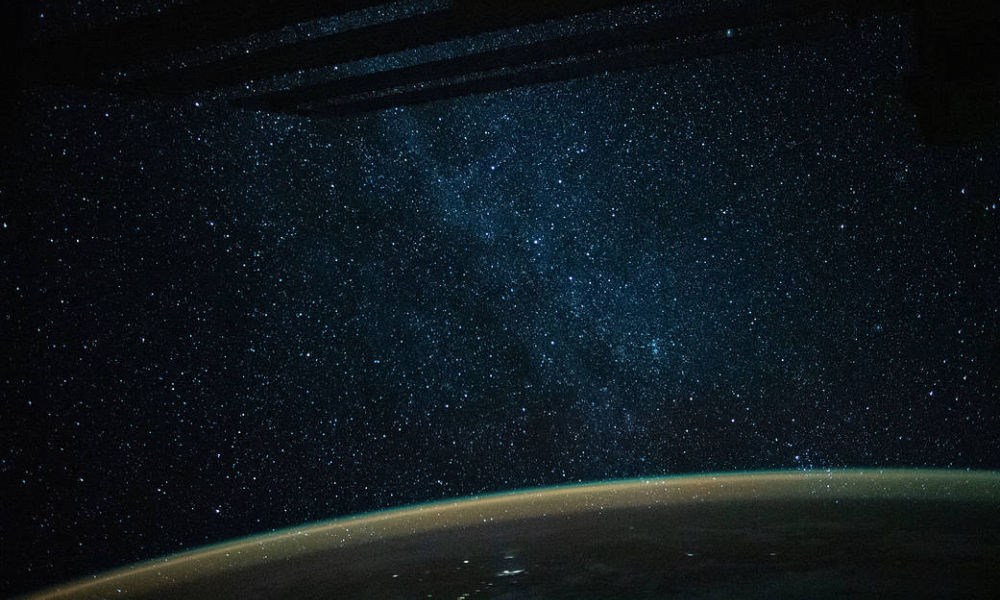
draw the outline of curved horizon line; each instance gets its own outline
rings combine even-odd
[[[514,489],[441,499],[351,514],[258,533],[184,550],[86,576],[14,598],[26,600],[51,600],[111,587],[132,587],[125,584],[154,572],[159,578],[140,587],[154,589],[171,582],[188,580],[183,570],[188,563],[223,560],[218,568],[244,568],[268,560],[426,532],[436,528],[449,528],[449,523],[441,523],[443,515],[465,519],[450,523],[453,528],[495,524],[554,513],[566,516],[595,509],[600,511],[638,507],[652,503],[680,505],[739,499],[757,500],[789,497],[803,499],[910,499],[966,501],[989,500],[1000,502],[1000,471],[935,468],[857,468],[710,472],[579,482]],[[482,510],[505,501],[508,505],[499,514]],[[399,530],[402,520],[410,527]]]

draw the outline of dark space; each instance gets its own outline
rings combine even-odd
[[[7,596],[196,546],[322,519],[437,499],[563,483],[699,472],[864,467],[1000,468],[1000,153],[996,11],[992,3],[856,2],[560,3],[346,2],[324,13],[316,2],[247,2],[259,10],[245,18],[224,2],[37,0],[8,6],[23,60],[8,65],[0,190],[3,367],[0,427],[0,589]]]

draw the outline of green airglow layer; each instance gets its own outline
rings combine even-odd
[[[224,569],[247,568],[273,560],[288,560],[304,554],[402,536],[413,536],[435,530],[496,524],[517,519],[601,512],[652,505],[666,509],[671,505],[748,500],[757,502],[772,500],[898,500],[1000,503],[1000,471],[957,471],[941,469],[839,469],[831,470],[731,472],[613,480],[524,489],[404,506],[332,519],[250,536],[176,553],[54,587],[26,598],[41,600],[68,598],[99,597],[121,591],[141,594],[172,583],[187,581]]]

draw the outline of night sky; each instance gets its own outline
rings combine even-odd
[[[1000,142],[996,136],[958,146],[927,145],[898,85],[913,62],[907,19],[879,15],[828,39],[326,121],[237,110],[211,99],[155,100],[60,88],[33,90],[21,107],[22,134],[5,137],[0,185],[0,336],[4,341],[1,428],[0,590],[14,593],[204,544],[325,518],[430,500],[559,483],[713,471],[863,467],[1000,468]],[[73,19],[108,19],[109,2],[39,14],[39,36]]]

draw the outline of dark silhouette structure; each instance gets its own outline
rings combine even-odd
[[[980,136],[1000,123],[1000,3],[995,0],[963,0],[934,2],[925,0],[915,17],[915,49],[917,54],[918,70],[908,76],[906,87],[908,96],[916,107],[922,130],[928,141],[944,144],[960,143]]]
[[[327,80],[250,96],[228,95],[236,106],[316,117],[332,117],[650,66],[700,56],[714,55],[772,44],[816,40],[836,34],[846,23],[881,12],[913,13],[918,69],[909,75],[904,86],[930,142],[953,143],[975,138],[997,123],[1000,114],[997,53],[1000,4],[989,0],[752,0],[733,8],[711,8],[647,23],[566,36],[492,51],[468,53],[404,67]],[[384,4],[374,0],[246,0],[236,3],[221,0],[196,0],[157,14],[93,29],[53,41],[24,45],[19,77],[22,86],[67,85],[95,88],[121,93],[181,97],[199,93],[224,91],[253,82],[266,82],[285,74],[339,65],[477,35],[486,35],[597,11],[607,11],[639,3],[635,0],[457,0],[442,8],[399,18],[382,18]],[[283,44],[260,45],[252,42],[281,28],[361,10],[370,15],[371,25]]]

